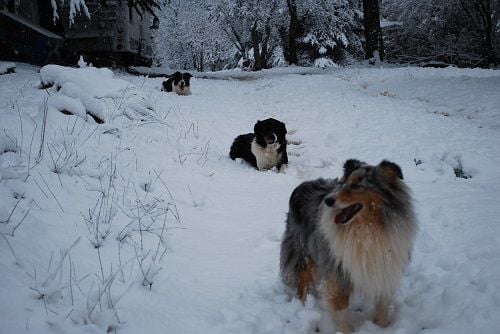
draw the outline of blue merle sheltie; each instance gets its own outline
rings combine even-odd
[[[230,149],[230,157],[233,161],[237,158],[241,158],[260,171],[272,169],[275,165],[278,171],[282,171],[288,163],[286,133],[287,135],[286,125],[282,122],[273,118],[269,118],[258,122],[254,126],[254,133],[239,135],[234,141]]]
[[[319,292],[330,307],[338,330],[348,334],[352,329],[348,321],[348,309],[350,296],[355,291],[375,304],[374,322],[383,328],[389,325],[389,307],[398,288],[405,268],[409,264],[412,248],[418,229],[409,188],[404,182],[401,169],[397,164],[385,160],[374,166],[352,159],[345,162],[343,178],[337,179],[318,179],[302,183],[291,193],[286,228],[281,245],[280,264],[282,281],[294,290],[303,302],[309,292]]]

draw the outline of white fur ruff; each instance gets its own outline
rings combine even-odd
[[[354,289],[366,298],[387,298],[391,299],[398,288],[405,268],[410,260],[410,255],[417,230],[416,222],[412,217],[395,221],[385,222],[383,226],[376,222],[358,222],[359,217],[355,217],[352,222],[339,226],[333,222],[333,210],[323,205],[323,211],[320,222],[320,230],[327,238],[329,242],[331,255],[341,263],[344,271],[349,274]]]
[[[172,83],[172,91],[174,92],[178,95],[184,96],[191,95],[190,86],[184,86],[184,89],[180,89],[182,88],[179,86],[174,85],[173,81]]]
[[[264,148],[257,143],[255,137],[251,144],[251,151],[254,155],[256,157],[257,167],[259,171],[268,170],[275,166],[280,162],[282,157],[282,153],[278,153],[278,149],[282,146],[279,143],[269,144]]]

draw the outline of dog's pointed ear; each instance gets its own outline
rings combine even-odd
[[[169,78],[173,78],[181,75],[182,74],[178,71],[175,72],[169,76]]]
[[[187,72],[183,74],[188,78],[190,78],[194,76]]]
[[[385,160],[384,160],[375,168],[377,169],[377,173],[383,177],[386,181],[393,182],[397,180],[395,179],[403,179],[403,174],[401,169],[400,166],[395,163]]]
[[[287,133],[287,131],[285,123],[284,123],[280,121],[280,128],[283,132],[283,135],[286,135]]]
[[[254,133],[257,133],[259,128],[261,127],[263,121],[259,120],[255,123],[254,128]]]
[[[344,172],[343,179],[345,179],[353,172],[364,165],[366,164],[356,159],[349,159],[344,163],[343,170]]]

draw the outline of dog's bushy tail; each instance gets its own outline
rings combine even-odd
[[[280,258],[280,273],[283,283],[289,287],[296,288],[298,284],[299,276],[298,278],[299,273],[305,270],[307,266],[307,255],[305,239],[305,235],[300,223],[296,219],[296,214],[291,207],[287,217],[287,225],[281,245]]]
[[[286,228],[281,245],[280,260],[280,272],[282,280],[286,285],[293,288],[297,287],[300,272],[307,270],[309,262],[315,258],[311,253],[317,253],[312,251],[315,246],[315,239],[313,235],[317,228],[317,220],[321,204],[325,196],[333,190],[337,183],[337,179],[333,180],[327,180],[319,179],[305,182],[299,185],[292,193],[289,203],[289,209],[286,222]]]
[[[238,153],[238,143],[235,141],[232,145],[230,149],[230,151],[229,155],[232,160],[234,160],[239,157],[237,151]]]

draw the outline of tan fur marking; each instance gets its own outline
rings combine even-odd
[[[307,260],[307,264],[305,269],[299,273],[299,279],[297,289],[298,296],[303,303],[305,302],[310,287],[313,285],[315,278],[316,265],[312,259],[308,257]]]
[[[390,300],[387,299],[382,297],[377,300],[375,307],[375,313],[374,317],[373,322],[379,326],[384,328],[389,326],[390,323],[389,318],[389,310]]]
[[[382,195],[376,192],[365,189],[361,191],[342,189],[336,193],[336,202],[341,207],[346,207],[356,203],[361,203],[363,207],[350,223],[343,225],[336,225],[334,219],[337,209],[332,209],[332,215],[324,216],[327,220],[321,225],[327,235],[330,239],[331,251],[333,255],[341,260],[344,267],[349,273],[354,286],[367,297],[391,296],[399,285],[403,270],[409,261],[408,254],[411,247],[412,235],[405,235],[398,232],[391,231],[389,225],[384,224],[382,210]]]
[[[336,201],[344,203],[348,206],[353,204],[360,203],[363,205],[363,209],[358,214],[356,220],[357,224],[350,224],[340,227],[350,227],[353,225],[359,226],[361,224],[375,224],[379,226],[383,226],[382,213],[381,214],[382,200],[381,195],[375,192],[371,191],[365,191],[361,193],[356,192],[344,191],[341,190],[336,197]]]
[[[393,183],[399,178],[396,170],[390,166],[387,166],[383,167],[377,167],[380,168],[380,175],[382,175],[386,182]]]
[[[352,328],[349,324],[348,315],[348,311],[350,296],[352,292],[352,286],[346,287],[341,284],[338,277],[331,273],[325,282],[325,291],[326,297],[332,311],[332,314],[337,327],[336,330],[346,334],[352,332]]]
[[[349,300],[352,289],[350,286],[348,289],[343,288],[340,283],[337,277],[331,274],[326,280],[326,295],[328,299],[330,305],[333,311],[338,311],[346,309],[349,305]]]

